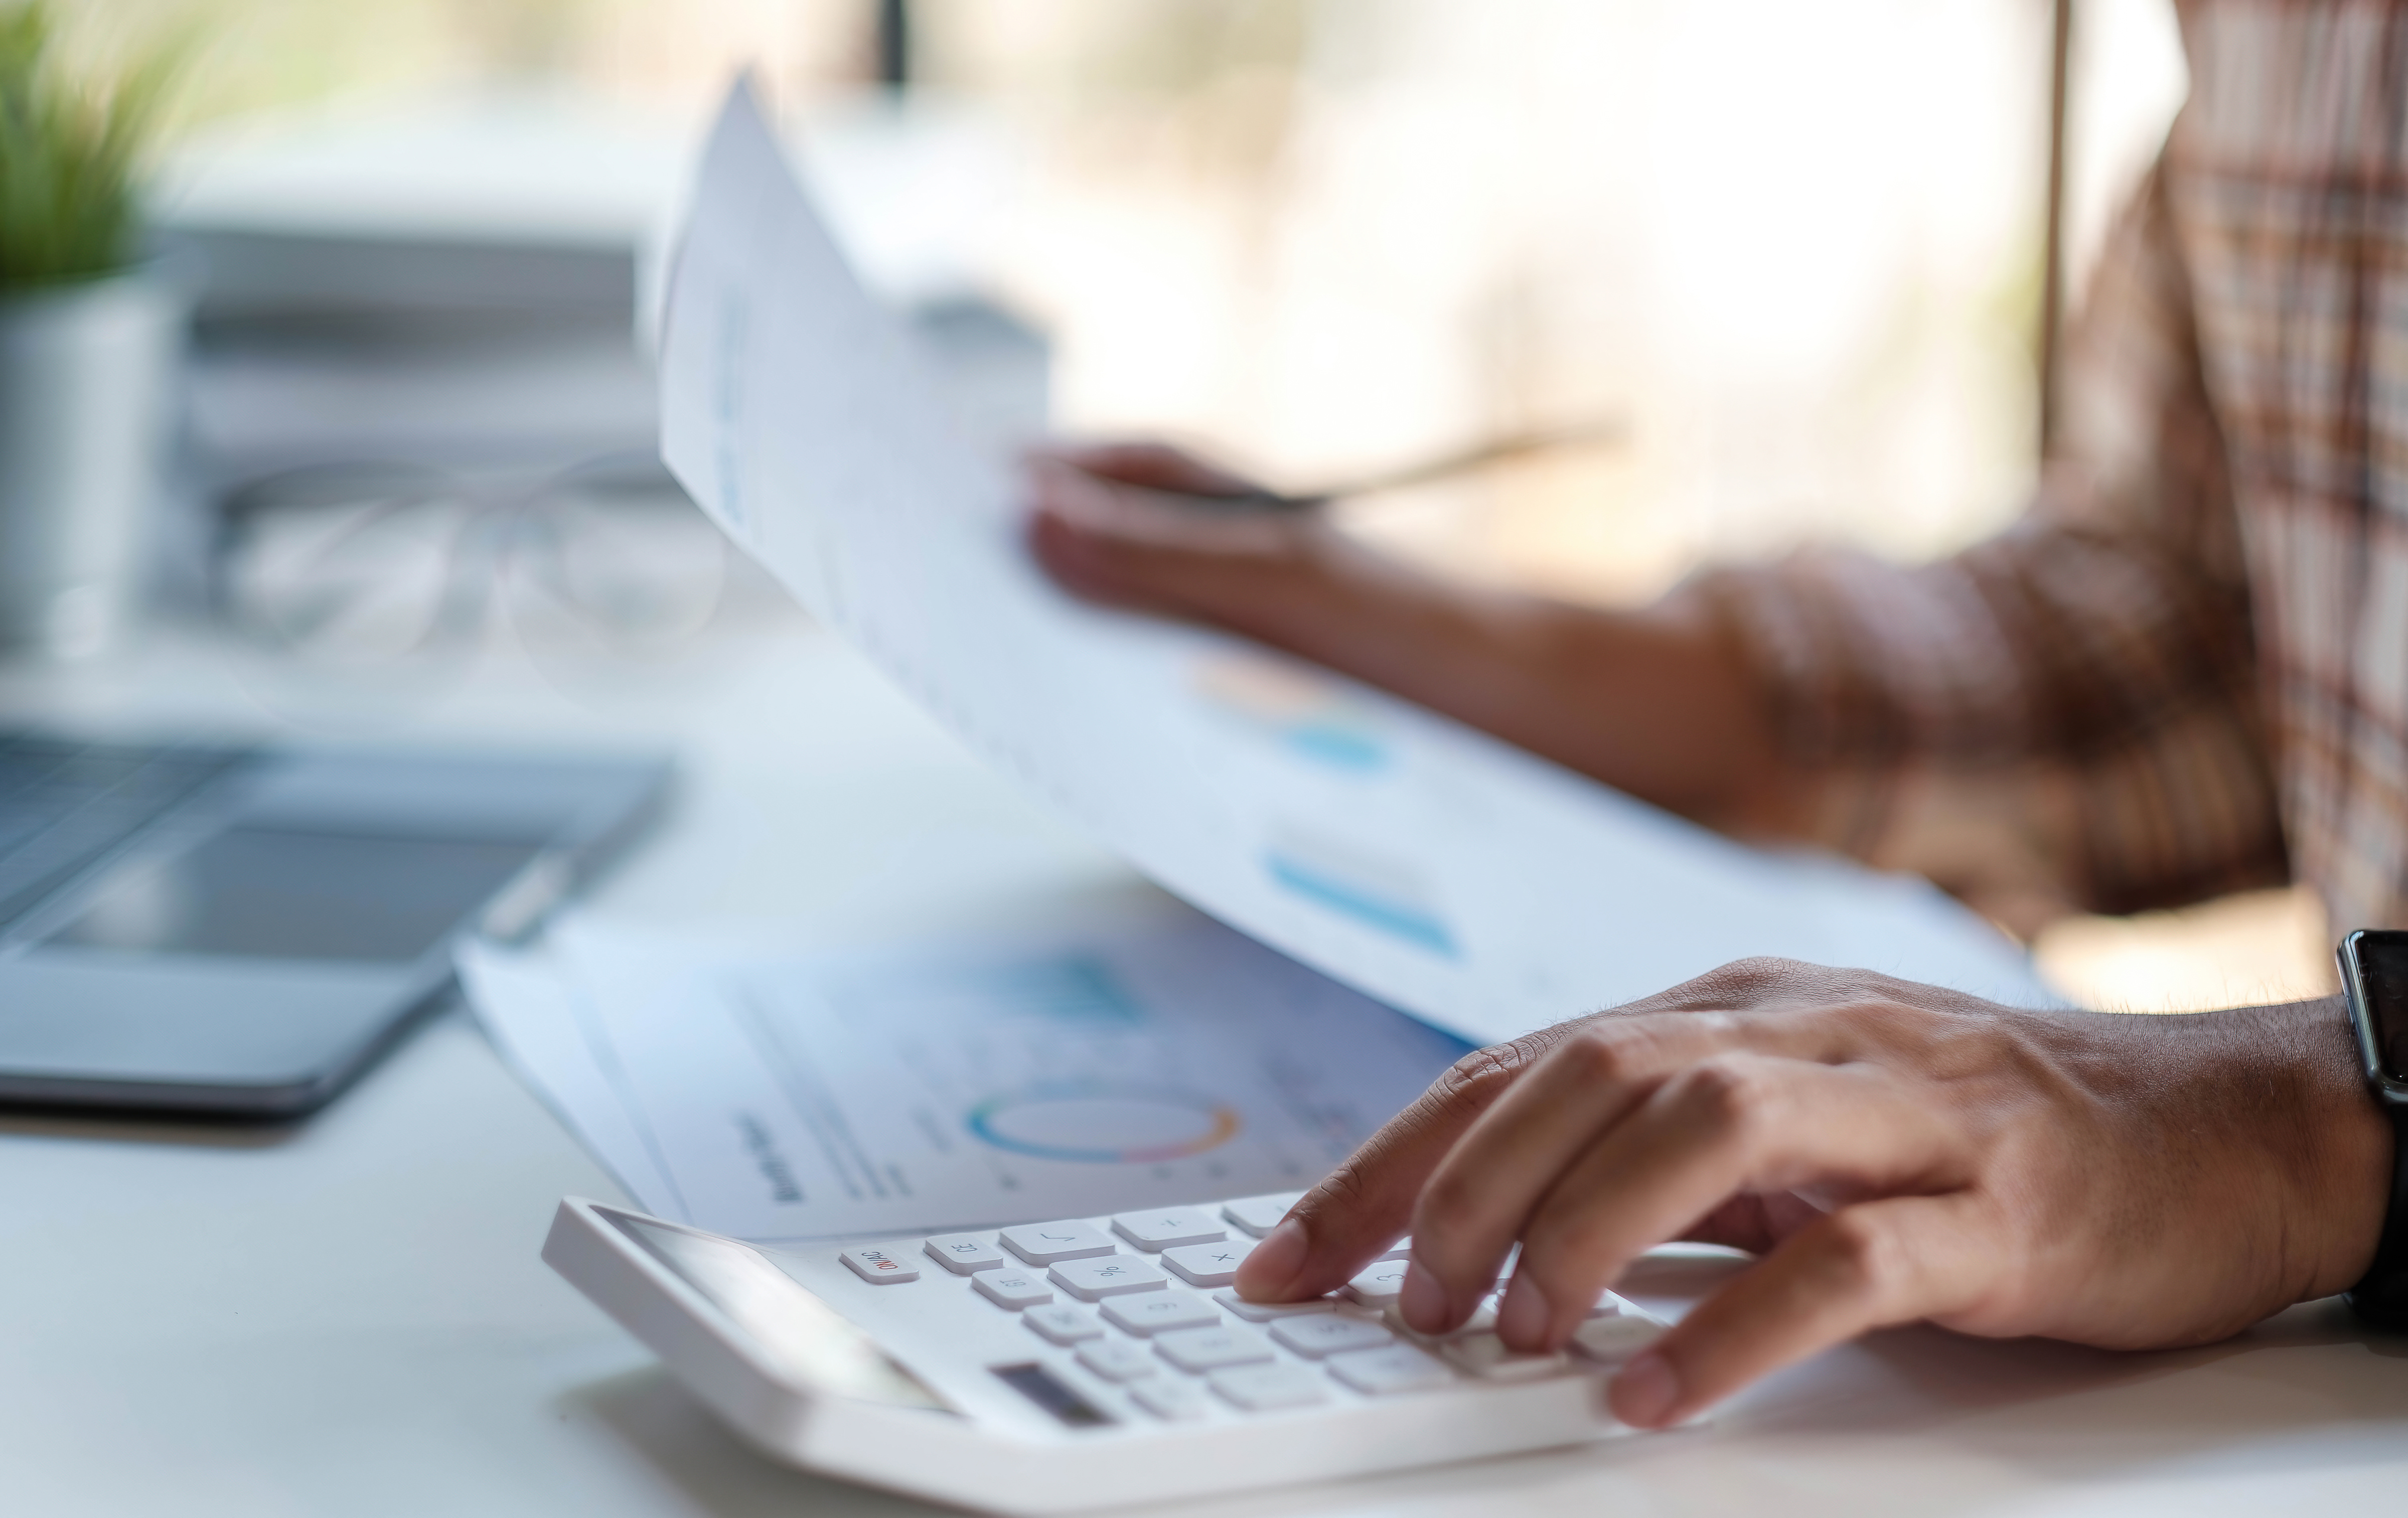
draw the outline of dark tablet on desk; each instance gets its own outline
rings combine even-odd
[[[0,732],[0,1101],[287,1116],[319,1106],[388,1044],[410,1013],[449,987],[453,938],[473,929],[517,937],[638,832],[665,792],[669,766],[658,758],[595,759],[87,742],[48,735]]]

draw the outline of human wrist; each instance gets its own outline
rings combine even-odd
[[[2264,1030],[2288,1089],[2271,1103],[2292,1115],[2295,1186],[2301,1207],[2294,1222],[2295,1237],[2307,1243],[2306,1256],[2295,1264],[2294,1300],[2310,1300],[2344,1292],[2362,1278],[2373,1259],[2390,1203],[2397,1140],[2392,1123],[2367,1085],[2341,995],[2247,1010],[2249,1020]]]

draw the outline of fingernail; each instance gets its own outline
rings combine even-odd
[[[1543,1344],[1552,1325],[1552,1311],[1541,1292],[1526,1275],[1517,1272],[1511,1280],[1498,1310],[1497,1331],[1508,1345],[1520,1349],[1534,1349]]]
[[[1681,1393],[1678,1375],[1666,1356],[1651,1349],[1631,1359],[1612,1382],[1608,1400],[1613,1414],[1624,1423],[1637,1427],[1656,1427],[1666,1421]]]
[[[1410,1264],[1398,1296],[1398,1310],[1408,1326],[1421,1333],[1437,1334],[1451,1326],[1448,1296],[1444,1288],[1435,1278],[1417,1264]]]
[[[1309,1252],[1309,1241],[1302,1224],[1291,1219],[1283,1221],[1241,1261],[1235,1284],[1240,1296],[1256,1300],[1276,1299],[1299,1273]]]

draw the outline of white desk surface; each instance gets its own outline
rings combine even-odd
[[[536,1253],[557,1196],[616,1191],[453,1010],[435,1018],[336,1105],[307,1124],[268,1131],[0,1115],[0,1511],[31,1514],[583,1514],[884,1513],[924,1509],[775,1467],[725,1436],[630,1339],[541,1266]],[[2180,1513],[2398,1511],[2408,1499],[2408,1343],[2371,1342],[2331,1304],[2313,1304],[2210,1349],[2118,1356],[2041,1343],[1983,1344],[1924,1329],[1884,1334],[1774,1379],[1697,1432],[1176,1509],[1187,1514],[1603,1514]],[[687,781],[667,825],[603,887],[595,909],[625,921],[819,939],[896,934],[1139,886],[1111,858],[1025,804],[824,638],[785,625],[681,662],[635,673],[498,660],[471,681],[402,703],[375,680],[302,679],[192,645],[165,648],[106,671],[0,673],[0,715],[159,722],[184,716],[358,738],[663,742],[681,751]]]

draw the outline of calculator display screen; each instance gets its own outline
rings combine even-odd
[[[668,1226],[607,1208],[594,1210],[656,1261],[709,1300],[803,1385],[830,1395],[893,1405],[942,1409],[943,1403],[877,1348],[869,1338],[785,1274],[759,1252],[735,1241]]]

